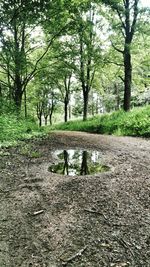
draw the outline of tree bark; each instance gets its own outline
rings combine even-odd
[[[39,127],[43,126],[42,125],[42,116],[39,116]]]
[[[119,110],[120,108],[120,99],[119,88],[117,83],[114,84],[115,89],[116,101],[116,105],[115,110]]]
[[[71,105],[69,105],[69,120],[71,120],[71,118],[72,112],[71,114],[72,110]]]
[[[71,81],[72,73],[70,73],[68,77],[68,75],[65,75],[64,80],[65,95],[64,96],[64,121],[67,122],[68,120],[68,107],[70,100],[70,93]]]
[[[42,118],[43,108],[43,104],[41,103],[37,103],[37,116],[39,121],[39,125],[41,128],[42,124]]]
[[[123,56],[124,58],[124,103],[123,107],[125,111],[129,111],[130,110],[131,94],[132,73],[131,56],[131,44],[133,36],[132,29],[131,31],[133,24],[131,27],[131,20],[130,15],[131,17],[130,10],[130,1],[128,0],[126,0],[125,11],[125,40]]]
[[[52,125],[52,117],[54,109],[54,103],[53,99],[54,95],[52,93],[52,98],[50,111],[49,118],[50,125]]]
[[[68,120],[68,101],[69,103],[67,95],[64,100],[64,121],[67,122]]]
[[[124,74],[125,72],[124,81],[124,105],[123,107],[125,111],[129,111],[130,110],[131,94],[132,75],[132,71],[131,56],[130,50],[128,47],[126,50],[125,48],[124,57]]]
[[[87,119],[88,110],[88,106],[89,94],[87,90],[83,92],[83,98],[84,102],[83,111],[83,121],[86,121]]]
[[[49,116],[45,117],[45,126],[47,126],[47,117]]]
[[[22,100],[22,94],[23,96],[22,87],[20,81],[21,80],[16,79],[15,88],[14,97],[14,101],[16,109],[16,110],[20,112],[21,108]]]
[[[27,101],[26,90],[24,90],[24,106],[25,118],[27,118]]]

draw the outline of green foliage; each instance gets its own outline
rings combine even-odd
[[[4,114],[6,115],[0,115],[0,144],[2,145],[3,143],[10,142],[10,143],[21,139],[33,137],[31,136],[36,135],[40,134],[40,131],[33,118],[23,119],[25,118],[18,118],[17,116],[9,114],[9,115]]]
[[[60,130],[81,131],[103,134],[112,134],[117,135],[146,137],[150,137],[150,104],[149,106],[142,108],[136,108],[134,109],[130,112],[119,111],[104,115],[94,117],[85,121],[84,122],[79,120],[77,121],[72,121],[54,126],[49,129],[56,130]]]

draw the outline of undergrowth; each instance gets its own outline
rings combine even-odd
[[[83,131],[92,133],[107,134],[120,135],[127,136],[148,137],[150,137],[150,105],[142,108],[135,108],[129,112],[119,111],[108,114],[100,115],[98,115],[85,121],[78,120],[74,121],[70,121],[66,123],[62,123],[49,128],[48,126],[48,130],[60,130],[79,131]]]
[[[4,146],[8,146],[16,143],[20,140],[29,139],[33,137],[41,137],[53,130],[59,130],[80,131],[101,134],[108,134],[128,136],[146,137],[150,137],[150,105],[147,106],[142,108],[136,108],[129,112],[119,111],[108,114],[98,115],[85,121],[80,120],[70,121],[66,123],[63,123],[56,125],[44,127],[39,128],[33,118],[23,119],[25,118],[18,118],[14,115],[0,115],[0,147]]]
[[[40,130],[33,118],[31,118],[25,119],[20,117],[18,118],[17,116],[10,114],[8,115],[4,114],[0,116],[0,146],[7,145],[15,144],[18,140],[21,140],[30,138],[33,136],[37,136],[43,134],[43,129],[41,128]]]

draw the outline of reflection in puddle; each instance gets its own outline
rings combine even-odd
[[[69,149],[71,150],[59,150],[55,152],[54,153],[58,160],[56,164],[51,165],[48,169],[50,172],[57,173],[59,174],[72,176],[77,175],[87,175],[96,173],[105,172],[110,170],[110,167],[101,164],[101,162],[102,156],[100,152],[96,151],[91,151],[75,150]]]

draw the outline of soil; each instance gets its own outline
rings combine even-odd
[[[1,205],[0,214],[0,267],[59,267],[63,266],[72,267],[124,267],[128,266],[143,267],[150,267],[150,145],[150,141],[138,138],[106,136],[74,132],[53,132],[46,137],[22,142],[16,147],[0,149],[0,201]],[[81,148],[101,151],[102,157],[102,163],[110,167],[110,171],[93,175],[77,176],[65,176],[49,172],[48,167],[56,161],[53,155],[54,150],[63,148]]]

